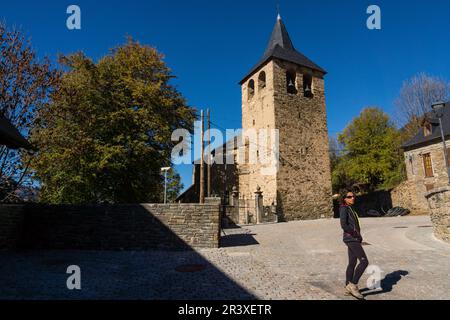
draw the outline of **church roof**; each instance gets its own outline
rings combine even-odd
[[[19,148],[30,149],[34,148],[31,145],[20,133],[9,121],[9,120],[2,115],[0,115],[0,145],[6,145],[8,148],[17,149]]]
[[[277,20],[267,47],[261,59],[240,82],[241,85],[244,82],[259,68],[272,58],[276,58],[287,61],[319,71],[325,74],[326,71],[295,49],[281,17],[278,14]]]

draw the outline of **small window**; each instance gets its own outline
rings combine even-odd
[[[312,76],[308,74],[304,74],[303,77],[303,88],[304,96],[310,98],[314,97],[313,96],[312,77]]]
[[[249,81],[248,86],[248,98],[249,100],[254,97],[255,91],[255,84],[253,79]]]
[[[246,163],[246,161],[249,161],[250,157],[249,150],[250,152],[249,140],[250,139],[246,138],[245,143],[245,158],[243,163]]]
[[[423,155],[423,160],[425,175],[425,177],[433,177],[433,170],[431,157],[430,153],[428,153]]]
[[[253,120],[253,127],[255,124],[255,120]]]
[[[296,75],[295,71],[289,70],[286,73],[286,80],[287,92],[290,94],[297,94],[296,81]]]
[[[263,70],[262,72],[260,72],[258,79],[258,89],[261,90],[265,88],[266,86],[266,74]]]
[[[424,127],[424,135],[425,137],[431,135],[432,133],[432,127],[431,123],[427,123],[429,122],[425,123],[423,129]]]

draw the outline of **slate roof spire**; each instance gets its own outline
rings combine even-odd
[[[273,29],[272,34],[267,47],[264,55],[269,54],[272,49],[277,45],[278,45],[283,48],[289,50],[295,50],[291,40],[284,24],[281,18],[280,14],[278,14],[276,23]]]
[[[259,68],[264,64],[273,58],[277,58],[281,60],[292,62],[298,65],[307,67],[325,74],[326,71],[295,49],[291,40],[288,32],[281,18],[280,14],[278,14],[276,22],[266,49],[262,58],[240,82],[241,85],[244,82]]]

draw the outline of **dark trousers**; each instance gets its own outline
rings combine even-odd
[[[357,285],[359,281],[369,263],[367,257],[363,248],[360,242],[347,242],[346,244],[348,248],[348,253],[349,261],[346,272],[346,286],[350,282]],[[358,259],[359,261],[358,266],[356,266]]]

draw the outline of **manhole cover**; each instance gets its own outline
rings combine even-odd
[[[418,228],[431,228],[434,226],[429,225],[426,225],[422,226],[418,226]]]
[[[175,268],[176,271],[185,273],[192,272],[198,272],[203,270],[206,269],[206,265],[200,264],[187,264],[185,265],[181,265]]]
[[[397,227],[392,227],[395,228],[409,228],[406,226],[395,226]]]

